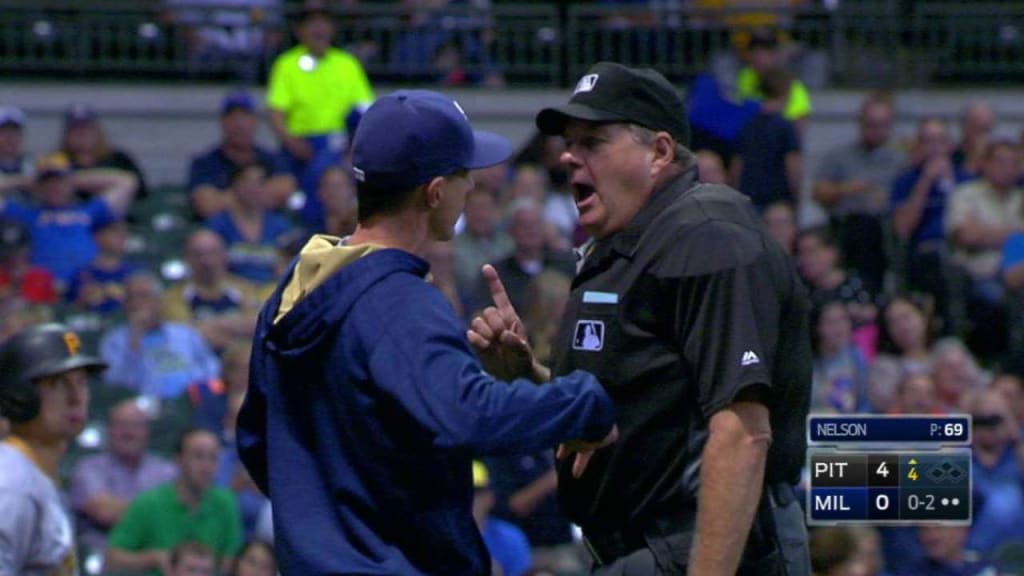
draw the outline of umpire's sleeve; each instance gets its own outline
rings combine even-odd
[[[707,419],[732,402],[740,392],[754,386],[772,387],[771,374],[776,351],[781,306],[766,251],[752,257],[737,258],[727,266],[680,278],[675,288],[675,319],[674,334],[696,386],[702,412]]]

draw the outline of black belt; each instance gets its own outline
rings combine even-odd
[[[603,531],[597,530],[587,531],[583,538],[583,542],[598,567],[606,565],[637,550],[648,547],[648,538],[659,538],[687,532],[692,533],[695,525],[695,510],[689,509],[660,515],[638,526],[616,531]]]
[[[693,508],[660,515],[636,527],[613,531],[590,530],[585,532],[583,542],[598,567],[606,565],[637,550],[649,547],[648,540],[685,533],[693,534],[695,530],[696,512]],[[792,486],[787,483],[773,483],[765,486],[765,491],[770,497],[768,501],[762,499],[759,509],[765,505],[783,507],[796,500]]]

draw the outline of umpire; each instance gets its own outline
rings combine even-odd
[[[542,110],[535,121],[544,134],[565,136],[567,148],[560,160],[567,166],[582,225],[594,240],[585,245],[558,341],[562,349],[553,369],[556,376],[579,368],[596,374],[617,406],[621,436],[617,444],[597,451],[581,478],[574,477],[568,460],[560,462],[558,489],[564,510],[582,529],[598,575],[801,575],[808,574],[805,526],[791,486],[797,482],[807,449],[804,428],[809,402],[811,363],[806,296],[787,254],[771,239],[749,199],[729,187],[698,183],[683,101],[668,81],[656,71],[600,62],[581,78],[567,105]]]

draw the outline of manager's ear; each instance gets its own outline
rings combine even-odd
[[[434,209],[438,207],[443,199],[445,177],[438,176],[429,181],[424,187],[424,205],[429,209]]]

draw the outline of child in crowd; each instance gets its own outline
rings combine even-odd
[[[141,268],[125,259],[125,246],[127,235],[127,226],[123,220],[117,219],[100,224],[92,233],[99,252],[93,262],[78,271],[71,277],[65,299],[82,309],[101,314],[113,314],[120,311],[124,300],[124,281]]]
[[[815,351],[814,378],[812,398],[812,411],[819,411],[849,414],[866,411],[868,404],[867,400],[868,366],[861,351],[851,341],[852,325],[848,310],[842,302],[832,301],[816,310],[813,318],[815,330]]]

